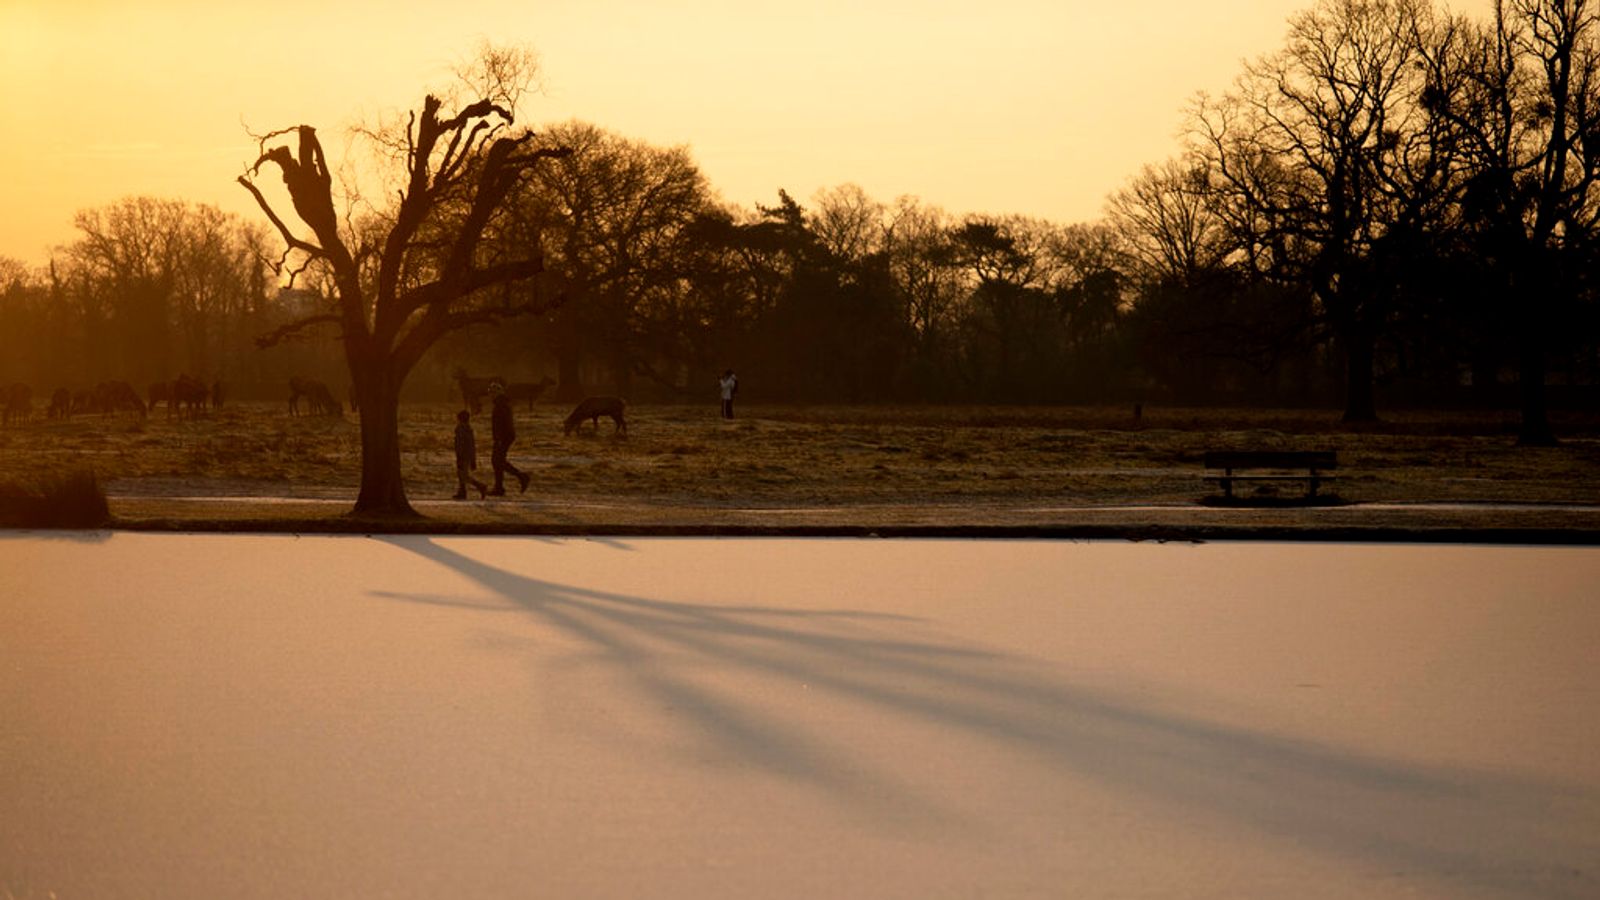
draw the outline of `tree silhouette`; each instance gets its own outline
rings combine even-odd
[[[629,394],[629,379],[636,366],[661,353],[672,340],[650,324],[675,297],[680,279],[680,236],[712,202],[706,182],[684,147],[660,148],[604,130],[594,125],[575,121],[550,127],[547,138],[572,152],[557,163],[543,167],[519,189],[515,201],[519,216],[538,225],[546,239],[548,276],[570,300],[555,314],[553,333],[559,376],[555,399],[575,401],[589,393],[580,381],[583,361],[595,356],[610,364],[619,394]]]
[[[1234,92],[1220,101],[1201,100],[1193,132],[1209,168],[1212,188],[1253,258],[1279,276],[1309,285],[1344,353],[1346,373],[1345,421],[1358,422],[1376,419],[1374,385],[1377,342],[1392,314],[1400,280],[1420,237],[1445,212],[1451,199],[1452,149],[1423,100],[1431,87],[1424,50],[1437,36],[1430,6],[1421,0],[1327,0],[1293,18],[1286,49],[1249,67]]]
[[[262,137],[258,161],[237,181],[252,194],[287,246],[283,261],[299,260],[297,272],[319,266],[333,285],[329,311],[297,320],[258,339],[264,347],[321,322],[337,325],[360,413],[362,465],[355,515],[413,516],[401,475],[397,404],[402,383],[427,350],[444,335],[467,326],[549,308],[534,291],[517,297],[489,289],[529,281],[544,268],[538,244],[498,242],[492,238],[505,216],[507,200],[522,179],[543,160],[566,155],[566,149],[539,146],[532,130],[513,130],[513,113],[499,102],[478,99],[451,116],[442,112],[443,101],[430,93],[394,145],[406,169],[396,208],[376,226],[357,230],[342,225],[335,209],[333,176],[315,129],[303,124]],[[302,238],[282,217],[254,181],[269,164],[280,172],[295,214],[312,234]]]
[[[1517,343],[1522,415],[1519,442],[1531,446],[1556,442],[1547,417],[1545,383],[1549,352],[1572,329],[1584,266],[1576,257],[1600,227],[1600,208],[1593,195],[1600,176],[1600,5],[1587,0],[1497,0],[1492,21],[1464,48],[1464,89],[1438,98],[1437,109],[1463,129],[1473,173],[1462,206],[1471,251],[1482,261],[1495,290],[1501,294],[1502,322]]]

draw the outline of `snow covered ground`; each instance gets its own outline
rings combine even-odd
[[[1297,897],[1600,897],[1600,550],[1589,548],[1287,544],[1166,544],[968,541],[452,538],[0,533],[0,898],[207,897]]]

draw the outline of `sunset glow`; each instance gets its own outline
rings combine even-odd
[[[330,135],[355,122],[411,107],[483,41],[532,46],[542,57],[545,92],[527,102],[523,117],[534,124],[579,119],[659,145],[686,145],[724,200],[744,206],[772,202],[781,187],[803,202],[819,189],[854,182],[882,201],[909,193],[954,212],[1020,213],[1067,223],[1097,218],[1106,195],[1142,166],[1173,154],[1184,103],[1197,91],[1224,91],[1244,60],[1275,49],[1301,0],[1239,0],[1108,5],[1046,0],[1001,0],[991,3],[821,2],[804,5],[718,0],[668,4],[636,2],[488,2],[463,5],[287,2],[266,6],[219,5],[177,0],[130,4],[81,0],[8,0],[0,6],[0,70],[7,96],[1,107],[0,255],[42,263],[51,247],[71,240],[73,214],[135,194],[185,199],[259,217],[233,179],[253,157],[250,134],[305,122]]]

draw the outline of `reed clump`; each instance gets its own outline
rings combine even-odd
[[[110,523],[110,512],[105,492],[94,472],[81,467],[61,473],[43,475],[26,481],[15,478],[0,481],[0,526],[19,528],[52,528],[67,529],[98,528]]]

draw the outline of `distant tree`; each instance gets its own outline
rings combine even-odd
[[[996,217],[970,216],[951,233],[955,263],[964,269],[970,288],[970,301],[965,311],[966,377],[983,393],[1008,402],[1031,401],[1046,395],[1060,376],[1065,347],[1064,322],[1055,292],[1060,285],[1060,260],[1054,251],[1058,237],[1050,223],[1019,216]]]
[[[1211,190],[1212,177],[1205,159],[1192,156],[1171,159],[1160,165],[1146,167],[1107,201],[1111,227],[1117,231],[1135,299],[1124,327],[1141,369],[1183,402],[1204,402],[1223,395],[1256,394],[1267,385],[1276,386],[1296,361],[1303,370],[1313,319],[1305,290],[1283,276],[1283,268],[1271,264],[1270,232],[1260,227],[1266,218],[1243,204],[1223,205],[1230,199]],[[1270,179],[1273,172],[1263,167],[1259,177]]]
[[[742,355],[755,361],[741,366],[741,371],[767,386],[767,396],[853,402],[882,399],[890,395],[896,382],[904,324],[899,318],[883,252],[870,224],[858,223],[859,238],[847,242],[864,255],[854,258],[837,253],[820,235],[813,215],[781,189],[776,206],[758,206],[756,217],[736,225],[733,244],[741,262],[742,281],[751,298],[747,305],[755,314]],[[864,209],[874,206],[858,193]]]
[[[881,251],[884,237],[886,209],[883,204],[870,198],[857,184],[845,184],[817,191],[812,199],[807,218],[808,226],[823,248],[840,260],[855,263]]]
[[[1159,165],[1148,165],[1124,187],[1114,192],[1107,201],[1110,225],[1121,235],[1121,246],[1130,259],[1130,274],[1145,282],[1187,285],[1211,279],[1227,262],[1235,248],[1225,222],[1212,205],[1209,188],[1210,178],[1202,159],[1173,158]]]
[[[40,310],[43,293],[37,279],[21,261],[0,255],[0,384],[30,380],[30,370],[36,362],[29,350],[40,345],[42,318]]]
[[[1472,173],[1461,207],[1469,250],[1498,295],[1499,322],[1516,336],[1522,415],[1519,443],[1544,446],[1556,442],[1548,420],[1545,384],[1550,351],[1572,334],[1600,217],[1596,186],[1600,176],[1600,6],[1590,0],[1495,0],[1492,21],[1477,31],[1457,67],[1466,79],[1462,89],[1438,96],[1436,108],[1464,131]]]
[[[936,208],[925,206],[912,197],[901,197],[890,212],[884,240],[888,271],[900,308],[899,318],[908,326],[911,344],[910,373],[913,388],[923,400],[948,395],[953,387],[949,376],[957,358],[956,331],[964,299],[962,272],[956,265],[956,249],[951,235],[955,225],[948,214]]]
[[[321,322],[337,325],[360,413],[362,467],[354,514],[414,517],[401,474],[398,409],[400,387],[427,350],[444,335],[467,326],[547,309],[536,297],[512,298],[492,289],[534,278],[544,267],[539,245],[504,246],[492,240],[520,183],[544,160],[566,155],[566,149],[541,146],[532,130],[516,130],[503,79],[490,79],[499,100],[478,99],[448,113],[443,99],[430,93],[390,145],[403,169],[397,205],[381,214],[381,226],[366,229],[367,239],[339,219],[332,171],[314,127],[301,124],[261,137],[259,159],[237,181],[250,192],[287,247],[283,259],[298,271],[319,266],[333,285],[329,310],[288,324],[261,339],[266,346]],[[280,173],[296,218],[311,232],[307,237],[290,225],[256,182],[269,165]]]
[[[683,276],[680,242],[688,229],[711,204],[708,185],[684,147],[659,148],[580,121],[549,127],[546,138],[572,152],[539,170],[523,183],[513,201],[515,216],[536,225],[545,238],[547,271],[572,301],[555,312],[554,330],[559,379],[556,397],[567,400],[579,399],[588,392],[581,382],[581,362],[592,355],[609,364],[623,394],[632,370],[665,353],[671,355],[678,340],[669,323]]]
[[[1427,0],[1324,0],[1293,19],[1286,48],[1249,66],[1234,91],[1219,101],[1201,99],[1194,118],[1197,149],[1205,159],[1217,209],[1224,211],[1246,258],[1280,278],[1309,287],[1345,360],[1345,421],[1375,420],[1376,349],[1391,317],[1399,286],[1428,233],[1450,205],[1456,168],[1453,145],[1424,100],[1435,89],[1422,47],[1439,38]]]
[[[70,357],[74,377],[130,379],[140,383],[173,377],[181,371],[205,378],[220,375],[234,336],[229,331],[263,296],[267,268],[262,259],[265,238],[262,231],[215,207],[152,197],[134,197],[103,207],[81,210],[74,216],[80,237],[63,247],[52,262],[58,338],[71,334],[71,349],[61,346],[63,363]]]
[[[143,383],[164,373],[172,348],[172,307],[185,206],[180,201],[136,196],[105,207],[82,210],[74,218],[81,238],[66,247],[65,262],[74,278],[90,331],[88,337],[89,370],[101,377],[130,378]]]

